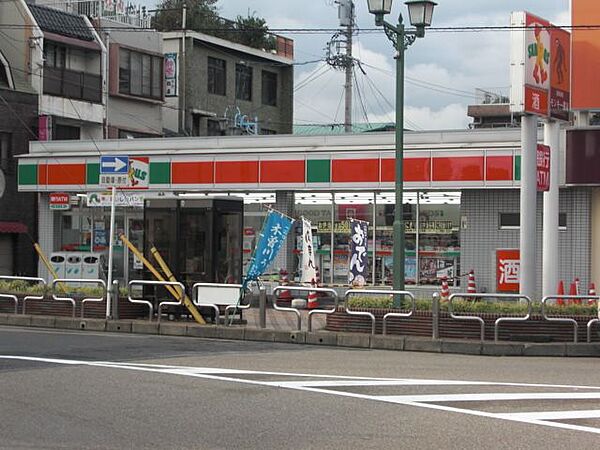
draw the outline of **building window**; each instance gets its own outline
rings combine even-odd
[[[163,59],[162,57],[120,48],[119,51],[119,93],[124,94],[156,99],[162,99]]]
[[[236,64],[236,99],[240,100],[251,101],[252,99],[252,68],[247,66],[243,64]]]
[[[273,106],[277,106],[277,73],[266,71],[262,71],[262,104],[267,105]]]
[[[520,213],[500,213],[499,220],[499,228],[502,230],[520,230]],[[567,213],[559,213],[559,230],[567,230]]]
[[[66,68],[67,50],[66,46],[57,44],[52,42],[44,42],[44,65],[48,67],[59,68]]]
[[[11,134],[2,132],[0,132],[0,168],[7,173],[10,172],[12,159],[11,140]]]
[[[208,56],[208,84],[207,88],[209,93],[219,95],[226,95],[226,61],[221,59],[215,58]]]
[[[53,135],[54,140],[80,140],[81,131],[79,127],[59,124],[56,124]]]

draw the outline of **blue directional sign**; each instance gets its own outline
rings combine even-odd
[[[101,156],[100,167],[100,174],[127,174],[129,169],[129,156]]]

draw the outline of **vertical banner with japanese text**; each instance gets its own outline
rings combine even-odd
[[[311,222],[302,217],[302,276],[301,283],[316,283],[316,268],[313,244],[312,227]]]
[[[350,253],[348,277],[348,281],[351,286],[358,287],[362,287],[366,285],[366,281],[368,274],[368,223],[364,221],[360,221],[355,219],[349,219],[350,229]]]
[[[550,187],[550,154],[551,150],[549,146],[540,144],[538,144],[537,147],[536,161],[536,165],[537,173],[536,171],[537,181],[537,192],[544,192],[549,191]]]
[[[520,268],[520,253],[519,249],[496,249],[496,270],[497,292],[504,293],[519,293]]]
[[[286,238],[293,224],[294,220],[274,210],[270,210],[263,225],[254,253],[250,262],[244,284],[245,287],[250,281],[257,280],[259,276],[263,274],[268,267],[272,263]]]

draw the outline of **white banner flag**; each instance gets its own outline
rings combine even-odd
[[[316,283],[316,268],[312,235],[311,222],[302,217],[302,276],[301,283]]]

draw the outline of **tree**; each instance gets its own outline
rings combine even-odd
[[[217,0],[162,0],[161,4],[157,6],[158,11],[154,17],[153,26],[157,31],[170,31],[183,29],[182,18],[183,4],[186,3],[186,29],[208,34],[256,48],[263,48],[269,50],[276,48],[275,39],[270,35],[265,19],[252,15],[246,17],[238,16],[235,22],[220,17],[216,6]]]

